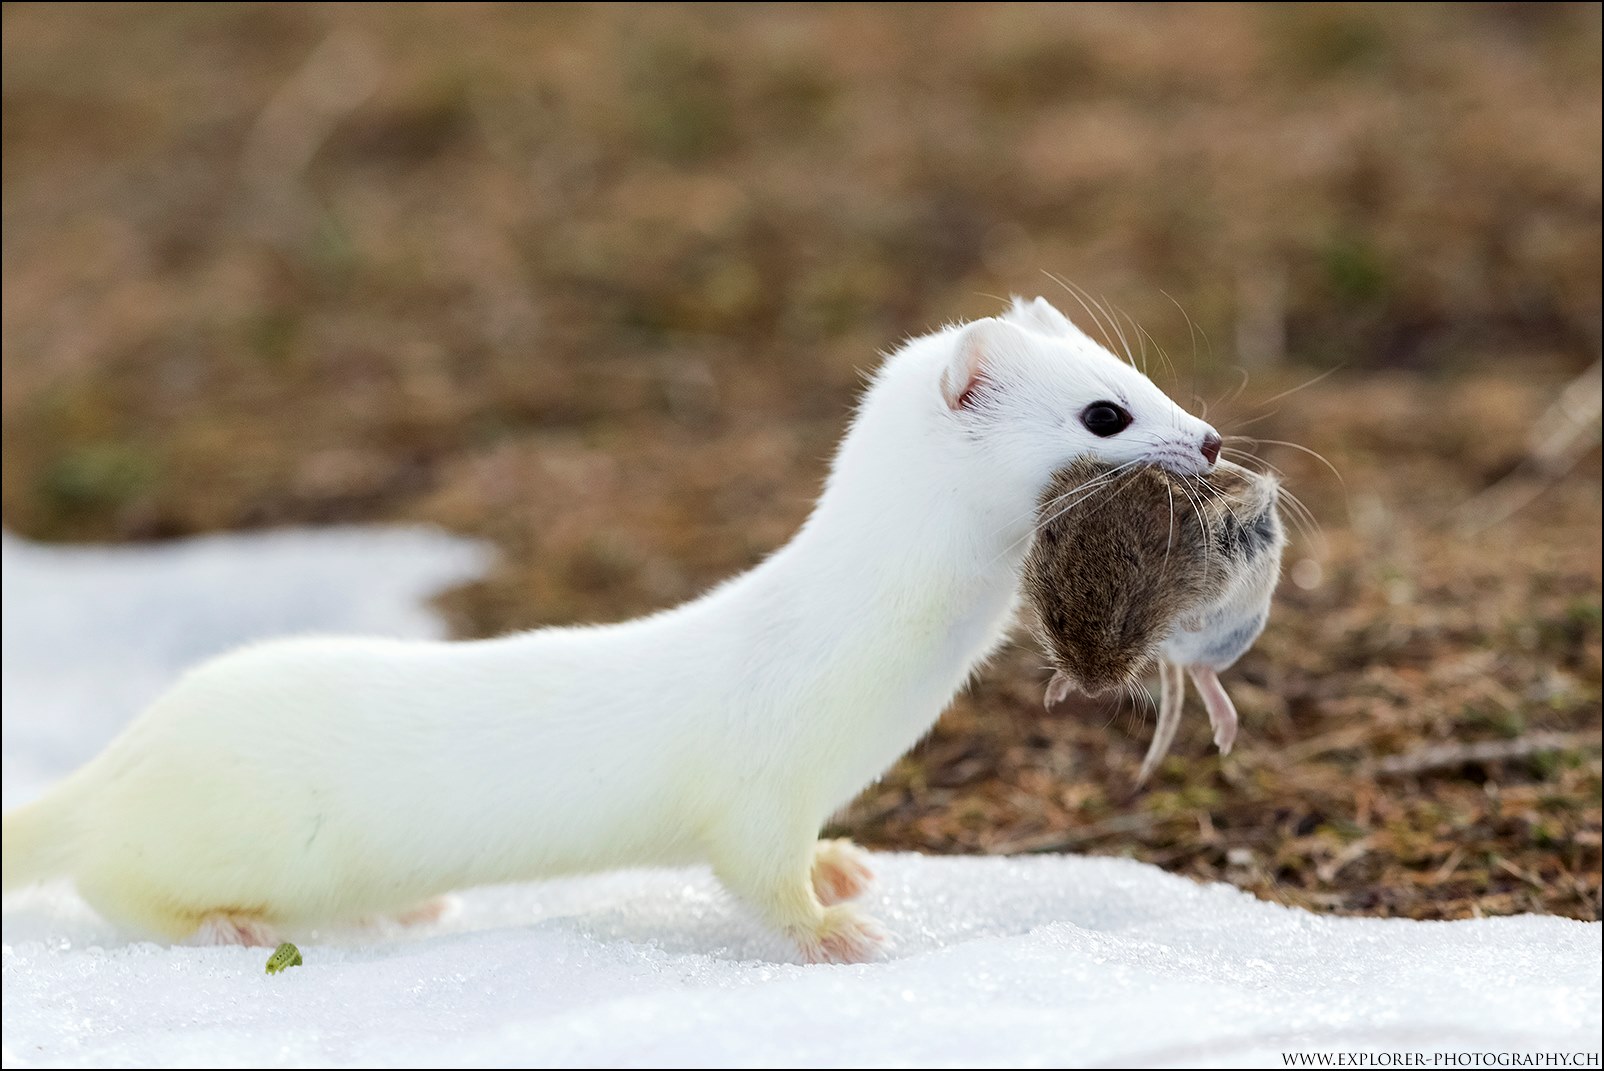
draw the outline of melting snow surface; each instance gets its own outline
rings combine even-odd
[[[1132,861],[1062,857],[982,859],[878,856],[879,881],[867,900],[899,941],[887,962],[854,967],[794,966],[703,870],[641,871],[467,892],[447,920],[415,930],[339,931],[300,942],[306,965],[267,977],[263,949],[169,947],[129,939],[98,919],[63,886],[8,897],[4,914],[4,1065],[9,1066],[890,1066],[1284,1066],[1282,1052],[1598,1052],[1601,1026],[1601,926],[1539,916],[1447,923],[1324,918],[1262,902],[1226,886],[1203,886]],[[3,537],[3,763],[5,805],[21,803],[91,755],[187,664],[250,639],[295,632],[345,631],[424,636],[441,632],[424,603],[431,593],[480,573],[488,558],[478,546],[420,529],[352,529],[215,537],[146,549],[50,549]]]

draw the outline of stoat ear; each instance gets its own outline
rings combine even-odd
[[[1023,348],[1028,342],[1016,326],[991,317],[970,322],[957,336],[953,352],[941,377],[941,390],[947,405],[954,411],[972,408],[978,390],[986,384],[999,356],[1009,350]]]
[[[1042,296],[1038,296],[1028,302],[1016,295],[1012,300],[1012,307],[1009,315],[1018,322],[1032,329],[1051,336],[1090,341],[1089,337],[1066,316]]]

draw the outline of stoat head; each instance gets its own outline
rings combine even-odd
[[[1182,410],[1146,376],[1093,341],[1044,298],[1028,302],[1017,298],[1004,316],[973,321],[949,334],[952,346],[941,375],[940,390],[951,419],[991,454],[994,462],[1011,467],[1021,464],[1040,474],[1042,484],[1053,470],[1082,457],[1111,464],[1152,463],[1182,476],[1212,472],[1222,443],[1215,428]]]

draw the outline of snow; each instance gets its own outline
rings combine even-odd
[[[981,859],[878,856],[879,881],[867,900],[899,941],[888,961],[853,967],[797,966],[701,870],[639,871],[468,892],[445,921],[418,929],[332,932],[301,943],[306,965],[267,977],[263,949],[175,948],[129,939],[98,919],[63,886],[8,897],[3,920],[5,1066],[889,1066],[1283,1066],[1283,1051],[1400,1052],[1598,1051],[1601,1026],[1601,925],[1534,916],[1452,923],[1333,919],[1262,902],[1227,886],[1204,886],[1131,861],[1066,857]],[[485,569],[489,556],[478,546],[426,530],[352,529],[214,537],[145,549],[52,549],[3,536],[4,802],[18,804],[91,755],[185,664],[246,640],[301,630],[439,634],[426,597]]]

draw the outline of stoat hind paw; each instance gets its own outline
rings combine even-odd
[[[187,943],[195,946],[223,946],[276,947],[281,942],[274,928],[261,919],[250,916],[214,914],[204,917],[188,939]]]
[[[856,898],[864,892],[873,881],[874,873],[868,862],[868,854],[846,839],[820,840],[815,850],[811,879],[815,894],[821,903],[828,906]]]
[[[890,945],[889,937],[878,921],[864,914],[853,905],[839,904],[825,909],[821,923],[810,933],[798,936],[797,940],[803,961],[807,963],[853,964],[869,962],[880,958]]]

